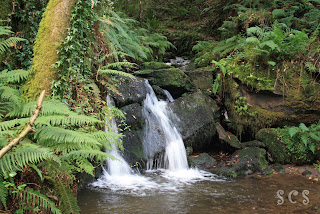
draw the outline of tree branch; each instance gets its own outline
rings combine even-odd
[[[18,137],[11,141],[7,146],[3,147],[0,151],[0,158],[1,158],[13,147],[24,137],[26,136],[28,132],[32,131],[32,127],[39,114],[42,107],[42,103],[44,98],[45,92],[45,90],[43,90],[40,95],[38,99],[36,108],[32,117],[30,118],[28,126],[20,133]]]

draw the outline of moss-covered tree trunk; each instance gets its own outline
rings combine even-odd
[[[36,39],[34,48],[33,69],[33,74],[30,79],[27,83],[24,88],[24,94],[28,97],[35,98],[43,89],[50,93],[51,89],[51,83],[56,77],[56,73],[57,69],[52,67],[58,59],[57,49],[59,49],[59,45],[60,41],[64,39],[66,35],[69,24],[71,13],[74,6],[76,0],[50,0],[48,4],[45,12],[41,21]]]

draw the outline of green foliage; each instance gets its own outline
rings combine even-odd
[[[39,207],[43,210],[48,211],[55,214],[60,214],[62,213],[56,206],[48,197],[43,194],[40,193],[40,191],[36,191],[31,188],[24,188],[26,186],[22,186],[23,188],[15,188],[12,192],[14,197],[19,200],[20,209],[28,211],[30,209],[29,205],[35,211],[40,211]]]
[[[307,156],[310,152],[314,154],[314,153],[319,152],[318,151],[320,147],[320,123],[317,123],[313,124],[309,127],[308,128],[305,124],[301,123],[298,127],[286,127],[283,129],[279,129],[277,130],[278,134],[279,135],[282,142],[286,144],[287,150],[297,159],[307,159]],[[311,161],[313,160],[308,160]]]
[[[5,38],[0,38],[0,54],[4,53],[5,51],[11,47],[12,47],[17,43],[22,41],[26,41],[24,39],[15,37],[9,37],[11,38],[3,39]],[[13,33],[10,29],[12,28],[5,26],[0,26],[0,36],[7,36]],[[1,23],[1,19],[0,21]]]

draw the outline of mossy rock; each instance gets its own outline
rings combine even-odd
[[[167,90],[171,93],[174,98],[176,98],[180,97],[183,93],[192,91],[193,87],[190,78],[181,70],[177,68],[168,68],[166,69],[147,69],[136,71],[135,74],[142,77],[149,79],[150,84],[153,85],[157,85],[162,88]]]
[[[216,160],[206,153],[201,153],[201,154],[193,156],[189,156],[188,159],[189,164],[191,167],[195,167],[204,170],[210,168],[211,168],[215,165],[216,161]]]
[[[166,69],[172,67],[163,62],[159,62],[153,61],[151,62],[147,62],[143,63],[143,64],[142,68],[145,69]]]
[[[257,133],[256,138],[259,141],[264,142],[267,150],[270,155],[270,156],[269,160],[274,163],[286,164],[291,162],[291,158],[287,151],[285,146],[279,139],[275,130],[276,129],[266,128],[262,129]]]
[[[192,82],[192,83],[195,87],[196,90],[199,89],[203,91],[205,93],[209,95],[211,94],[210,90],[212,90],[213,79],[213,75],[212,73],[214,69],[215,68],[210,67],[206,67],[204,68],[200,68],[195,70],[187,71],[186,72],[186,73],[190,78]]]
[[[239,150],[234,153],[229,161],[225,163],[221,163],[217,166],[211,169],[210,168],[210,172],[221,175],[231,177],[236,177],[242,175],[247,175],[251,174],[255,172],[260,172],[265,169],[268,165],[268,163],[266,159],[266,150],[261,148],[246,148]]]
[[[184,141],[186,147],[190,146],[196,151],[203,151],[212,147],[217,142],[213,139],[217,138],[215,123],[218,119],[220,114],[219,108],[213,99],[200,91],[195,93],[184,96],[177,99],[173,102],[169,103],[168,106],[174,114],[171,119],[176,126],[180,132]]]
[[[241,143],[242,147],[255,147],[264,148],[266,147],[265,143],[260,141],[254,140],[252,141],[250,141]]]
[[[219,138],[223,143],[227,144],[233,148],[234,148],[238,149],[242,147],[241,143],[235,135],[229,132],[225,131],[225,130],[218,121],[217,123],[216,121],[215,125],[219,136]]]
[[[143,146],[143,131],[141,130],[129,130],[131,131],[126,131],[122,134],[126,135],[123,138],[123,144],[124,148],[123,155],[124,159],[128,162],[128,164],[132,166],[136,166],[138,162],[139,163],[139,167],[143,168],[145,167],[146,159]]]
[[[121,107],[135,103],[137,103],[142,104],[142,103],[145,98],[148,91],[146,84],[144,79],[138,78],[133,79],[126,77],[122,77],[124,78],[119,79],[119,81],[117,84],[118,93],[116,93],[113,97],[115,98],[117,107]]]
[[[127,105],[120,109],[124,114],[126,118],[125,121],[125,125],[127,125],[130,129],[131,130],[142,130],[144,125],[144,120],[142,116],[142,106],[138,103],[132,103],[134,104]],[[118,124],[120,124],[119,122]],[[124,128],[123,126],[122,128]]]

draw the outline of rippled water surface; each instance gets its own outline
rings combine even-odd
[[[132,178],[137,180],[135,184],[129,182],[123,186],[115,184],[99,182],[79,192],[79,204],[83,214],[125,213],[193,213],[197,214],[220,213],[320,213],[320,196],[320,184],[316,182],[309,180],[299,175],[281,174],[260,177],[256,176],[234,179],[227,179],[221,178],[204,173],[202,178],[187,179],[183,179],[183,173],[179,175],[172,175],[164,171],[155,171],[146,173],[143,178]],[[279,198],[276,198],[278,190],[284,190],[283,205],[277,205]],[[292,204],[288,199],[288,194],[293,190],[298,190],[298,195],[292,197]],[[308,201],[302,195],[302,190],[309,190]],[[309,204],[303,205],[303,200]]]

